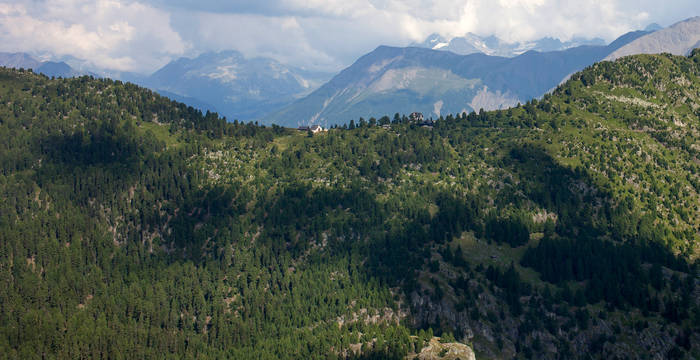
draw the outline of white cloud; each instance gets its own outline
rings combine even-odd
[[[140,70],[150,71],[162,65],[175,55],[184,54],[188,47],[178,34],[170,25],[170,14],[143,3],[111,0],[55,0],[42,2],[23,0],[18,2],[8,3],[0,3],[0,51],[22,51],[34,53],[49,53],[57,57],[71,56],[87,60],[97,67],[126,71]]]
[[[601,37],[612,40],[626,31],[635,30],[646,25],[652,20],[667,24],[700,14],[700,6],[696,0],[670,0],[666,1],[636,0],[430,0],[279,0],[278,7],[284,8],[287,13],[304,18],[322,17],[322,16],[356,20],[361,27],[368,20],[393,20],[394,24],[403,27],[403,36],[396,40],[416,40],[434,32],[450,36],[458,36],[468,32],[489,35],[496,35],[507,40],[520,41],[549,36],[564,38],[575,36]],[[649,14],[654,14],[655,18],[651,18]]]
[[[242,52],[248,56],[258,56],[271,57],[287,63],[302,64],[308,64],[314,67],[330,66],[334,68],[339,66],[334,59],[321,50],[316,48],[307,38],[304,30],[295,17],[269,17],[256,15],[197,13],[182,13],[174,17],[176,23],[190,23],[188,31],[183,31],[183,37],[189,42],[196,44],[198,52],[211,51],[220,51],[234,49]]]
[[[339,70],[363,54],[383,44],[401,46],[422,40],[431,33],[438,33],[449,38],[471,32],[481,35],[495,35],[507,41],[525,41],[547,36],[566,40],[574,36],[603,38],[610,41],[628,31],[639,29],[654,21],[666,25],[700,13],[698,0],[363,0],[100,0],[0,0],[0,51],[25,51],[42,52],[88,59],[98,66],[127,70],[151,71],[166,62],[181,55],[192,56],[205,51],[236,49],[248,56],[269,56],[294,65],[327,70]]]
[[[567,40],[575,36],[592,38],[599,37],[611,41],[626,32],[643,28],[652,20],[667,25],[700,12],[695,0],[674,0],[670,3],[646,0],[372,0],[272,0],[256,7],[253,2],[244,2],[238,14],[221,15],[203,11],[198,14],[197,26],[208,34],[231,33],[226,39],[216,39],[216,35],[211,36],[200,45],[206,48],[211,41],[215,48],[234,47],[249,55],[269,55],[298,65],[306,62],[329,68],[346,66],[359,56],[381,44],[402,46],[422,40],[433,32],[450,38],[471,32],[483,35],[495,35],[507,41],[526,41],[548,36]],[[294,22],[294,28],[286,29],[275,24],[290,21]],[[202,34],[194,31],[187,38],[193,41]],[[210,2],[200,1],[196,6],[205,9]],[[234,4],[227,10],[236,11]]]

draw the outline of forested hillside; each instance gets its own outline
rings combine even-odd
[[[450,115],[427,127],[415,124],[399,114],[366,120],[314,135],[284,128],[225,122],[215,114],[204,114],[130,84],[93,78],[51,79],[25,71],[0,69],[0,355],[9,358],[402,358],[427,346],[434,335],[472,345],[478,358],[698,358],[700,354],[700,293],[697,259],[700,254],[700,50],[688,57],[638,56],[593,65],[542,99],[503,111]]]

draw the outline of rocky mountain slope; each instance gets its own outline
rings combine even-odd
[[[700,15],[677,23],[667,28],[656,31],[639,38],[620,48],[606,57],[606,60],[614,60],[624,56],[639,54],[649,54],[670,53],[676,55],[688,55],[694,49],[700,47]]]
[[[302,124],[320,124],[326,126],[343,123],[363,117],[391,115],[396,112],[402,113],[421,112],[427,117],[438,117],[443,114],[506,108],[542,95],[556,86],[568,75],[602,59],[615,50],[647,32],[633,32],[623,36],[607,46],[582,46],[561,51],[541,53],[530,51],[513,58],[489,56],[483,54],[459,55],[449,52],[414,47],[402,48],[382,46],[361,58],[314,92],[277,112],[262,118],[262,122],[295,127]]]

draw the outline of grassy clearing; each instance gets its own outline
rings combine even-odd
[[[306,136],[306,133],[299,131],[300,132],[290,135],[278,137],[274,139],[273,144],[276,145],[279,151],[283,151],[289,148],[293,143]]]
[[[149,130],[157,139],[165,142],[168,148],[174,147],[179,145],[180,143],[176,136],[172,135],[169,130],[169,125],[159,124],[151,122],[141,122],[138,127],[146,134]]]
[[[538,273],[532,269],[520,266],[520,261],[523,255],[529,246],[537,246],[541,238],[541,234],[533,234],[530,241],[526,244],[519,247],[513,248],[506,244],[489,243],[484,240],[477,239],[472,232],[464,232],[462,236],[453,240],[450,244],[451,249],[455,251],[459,245],[461,247],[464,257],[471,265],[476,266],[480,264],[485,267],[492,266],[500,268],[507,268],[512,262],[524,280],[534,285],[538,285],[543,284]]]

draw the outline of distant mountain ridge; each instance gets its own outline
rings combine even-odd
[[[555,87],[567,76],[600,60],[621,47],[650,32],[636,31],[624,35],[606,46],[584,45],[560,51],[546,52],[529,51],[512,58],[486,55],[482,53],[459,55],[452,52],[413,47],[402,48],[382,46],[362,57],[316,91],[271,116],[263,118],[262,122],[288,126],[318,124],[326,126],[345,123],[352,119],[363,117],[390,115],[396,112],[409,113],[415,111],[422,112],[428,117],[438,117],[443,114],[505,108],[540,96]]]
[[[548,52],[565,50],[571,48],[585,45],[604,46],[606,42],[600,38],[589,39],[576,37],[571,40],[562,42],[559,38],[545,37],[537,40],[526,42],[507,42],[495,36],[480,36],[472,33],[468,33],[460,37],[455,37],[449,40],[438,34],[431,34],[424,42],[414,44],[411,46],[427,48],[434,50],[448,51],[463,55],[478,53],[495,56],[514,57],[522,54],[528,51]]]
[[[0,53],[0,66],[29,69],[51,77],[71,77],[89,75],[127,81],[149,88],[163,95],[204,111],[217,112],[231,120],[235,119],[249,121],[278,110],[315,89],[331,78],[332,74],[310,71],[285,65],[269,58],[247,58],[237,51],[226,51],[205,53],[195,58],[180,58],[169,63],[151,75],[145,75],[129,72],[106,70],[86,71],[74,69],[64,61],[40,61],[26,53]]]
[[[35,72],[54,77],[72,77],[89,74],[88,73],[77,71],[64,62],[44,61],[40,61],[28,54],[24,53],[0,53],[0,66],[3,66],[11,68],[18,68],[31,69]]]
[[[222,114],[230,119],[249,120],[263,116],[282,107],[307,94],[330,78],[330,73],[313,72],[286,65],[269,58],[246,58],[238,51],[225,51],[204,53],[195,58],[181,58],[171,62],[148,77],[141,80],[141,84],[157,91],[169,94],[175,94],[181,98],[193,98],[212,105]]]
[[[42,63],[36,59],[25,53],[0,53],[0,65],[11,68],[37,69]]]
[[[88,75],[113,78],[138,84],[199,109],[215,111],[231,120],[257,121],[295,127],[299,125],[318,124],[326,126],[345,123],[352,119],[404,112],[422,111],[426,117],[436,117],[448,113],[498,109],[512,106],[540,96],[552,89],[573,73],[600,60],[612,60],[631,54],[668,52],[683,56],[700,45],[700,16],[677,23],[666,29],[652,23],[643,30],[625,34],[608,45],[603,45],[603,40],[575,38],[569,41],[545,38],[530,42],[509,43],[494,36],[485,37],[469,33],[449,40],[436,34],[429,36],[425,41],[406,48],[381,46],[361,58],[333,78],[331,73],[316,72],[286,65],[269,58],[248,58],[236,51],[210,52],[191,58],[180,58],[169,63],[151,75],[105,70],[86,71],[85,62],[69,57],[59,58],[64,61],[41,61],[25,53],[0,53],[0,66],[31,69],[48,76],[65,77]]]
[[[693,49],[700,47],[700,15],[677,23],[667,28],[656,31],[648,35],[635,40],[607,56],[605,60],[614,60],[624,56],[640,54],[647,54],[670,53],[676,55],[689,55]]]

